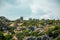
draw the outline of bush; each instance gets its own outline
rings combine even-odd
[[[60,37],[57,37],[56,40],[60,40]]]
[[[24,35],[22,34],[24,33],[17,33],[16,36],[18,40],[23,40]]]
[[[0,32],[0,40],[4,40],[4,36],[2,32]]]
[[[8,34],[7,34],[4,39],[5,40],[11,40],[12,39],[12,35]]]

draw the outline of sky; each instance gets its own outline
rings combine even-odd
[[[47,19],[60,19],[60,0],[0,0],[0,16],[4,16],[9,19],[12,20],[19,18],[22,16],[25,18],[23,19],[33,18],[40,19],[44,19],[42,18]]]

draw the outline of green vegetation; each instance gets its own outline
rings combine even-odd
[[[20,18],[16,20],[13,20],[12,21],[7,19],[8,19],[2,16],[0,17],[0,40],[13,40],[14,38],[13,37],[15,36],[18,40],[23,40],[23,39],[26,39],[26,40],[31,39],[31,40],[34,39],[35,40],[36,39],[37,40],[37,39],[41,39],[41,40],[47,40],[47,39],[51,39],[51,40],[60,40],[60,20],[49,20],[49,19],[46,19],[46,20],[45,19],[39,20],[39,19],[32,19],[32,18],[29,18],[29,20],[24,20],[23,17]],[[28,38],[28,37],[30,37]],[[27,39],[26,38],[27,38]]]

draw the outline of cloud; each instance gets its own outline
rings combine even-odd
[[[60,12],[59,9],[60,11],[59,6],[58,0],[53,1],[55,0],[34,0],[32,5],[31,6],[32,12],[31,16],[33,17],[38,16],[38,18],[41,17],[39,18],[43,18],[47,19],[45,18],[49,19],[47,18],[52,19],[59,19],[60,15],[59,16]],[[57,2],[56,3],[56,1],[57,1]],[[40,12],[39,13],[39,11],[40,11]],[[38,14],[40,15],[37,15]],[[53,14],[53,15],[52,16],[52,14]]]
[[[41,18],[50,19],[59,19],[60,17],[59,13],[60,15],[60,10],[59,12],[60,8],[59,10],[60,6],[59,8],[60,4],[59,6],[60,2],[59,0],[0,0],[0,16],[6,16],[7,18],[14,19],[19,18],[21,16],[25,17],[25,19],[27,19],[31,17],[32,18],[36,18],[43,19]]]

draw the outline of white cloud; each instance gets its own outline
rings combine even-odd
[[[49,2],[49,0],[33,0],[33,4],[31,5],[32,12],[31,15],[32,17],[38,16],[37,14],[40,14],[40,18],[45,18],[46,19],[46,18],[51,18],[51,19],[54,19],[54,18],[56,19],[59,16],[60,17],[59,13],[60,14],[60,11],[59,10],[60,10],[58,6],[59,6],[58,3],[55,2],[55,3],[54,2]],[[43,13],[44,15],[41,15],[41,13],[38,13],[39,8],[40,10],[42,10],[43,12],[45,12],[45,13]],[[51,16],[53,17],[51,18]],[[55,18],[55,17],[57,17]],[[51,1],[52,1],[52,0]],[[41,12],[41,11],[40,11]],[[46,13],[46,14],[45,14]]]
[[[7,13],[9,9],[11,9],[11,8],[21,9],[21,8],[24,9],[24,8],[27,8],[27,7],[31,9],[32,12],[31,15],[29,15],[29,17],[26,17],[26,20],[27,18],[32,17],[32,18],[41,18],[42,19],[42,18],[48,19],[49,18],[49,19],[57,19],[60,18],[60,15],[59,15],[60,14],[60,11],[59,11],[60,9],[59,9],[59,6],[60,6],[58,3],[54,2],[52,0],[15,0],[15,5],[13,5],[7,2],[3,1],[3,6],[0,8],[0,13],[1,13],[1,15],[5,15],[5,16],[9,14]],[[14,19],[15,17],[13,18]],[[4,13],[6,13],[4,14]],[[5,15],[5,14],[7,14]],[[14,16],[12,15],[12,16]],[[52,2],[51,1],[52,1]],[[27,11],[28,11],[28,10]],[[15,12],[14,12],[15,13]],[[24,14],[23,15],[24,15]]]
[[[40,16],[40,19],[50,19],[50,16],[47,14],[45,15]]]

